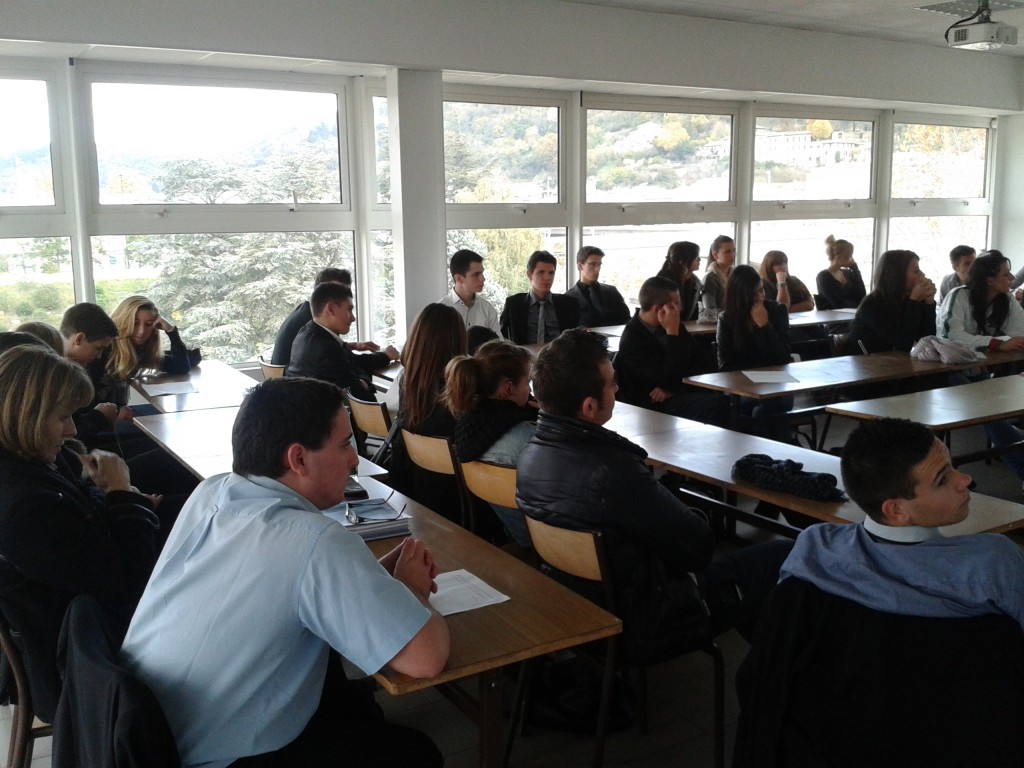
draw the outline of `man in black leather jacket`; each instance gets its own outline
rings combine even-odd
[[[655,604],[642,611],[637,602],[673,600],[690,571],[698,576],[714,633],[751,621],[763,597],[777,580],[779,568],[793,544],[787,540],[752,546],[713,560],[715,538],[706,521],[657,481],[645,461],[644,449],[602,426],[612,415],[617,387],[603,337],[577,328],[562,334],[539,354],[533,372],[534,391],[541,405],[537,432],[524,449],[517,463],[517,501],[524,514],[552,525],[577,530],[601,529],[605,533],[620,615],[624,617],[626,634],[661,632],[668,617]],[[657,626],[641,626],[643,620],[654,620]],[[656,649],[648,649],[652,657],[662,656]]]

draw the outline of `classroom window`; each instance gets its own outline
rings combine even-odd
[[[902,123],[894,125],[892,169],[892,198],[979,198],[985,195],[987,145],[989,132],[986,128]]]
[[[605,253],[602,265],[600,281],[617,287],[629,305],[637,306],[640,287],[647,278],[657,275],[663,264],[670,244],[677,241],[692,241],[700,247],[701,261],[698,276],[702,275],[707,264],[707,254],[711,243],[719,234],[734,236],[735,227],[732,222],[710,223],[669,224],[646,226],[626,226],[584,227],[582,244],[600,247]]]
[[[556,203],[559,199],[559,111],[558,107],[447,101],[443,109],[444,131],[445,199],[447,203]]]
[[[144,294],[180,326],[187,345],[200,347],[206,357],[232,362],[250,360],[272,349],[278,326],[300,302],[307,299],[318,271],[327,265],[353,270],[353,232],[272,232],[219,234],[131,235],[92,237],[92,245],[97,302],[109,312],[127,295]],[[354,339],[359,333],[355,325],[348,338]]]
[[[378,204],[389,204],[391,199],[390,151],[389,138],[389,119],[387,98],[374,96],[371,100],[374,131],[375,161],[376,199]]]
[[[41,321],[59,327],[64,310],[75,302],[72,279],[70,239],[65,237],[40,237],[36,238],[12,238],[0,239],[0,329],[11,330],[26,321]]]
[[[161,84],[95,82],[92,86],[92,108],[97,164],[99,202],[104,205],[167,204],[221,205],[226,204],[292,204],[341,203],[337,94],[285,90]]]
[[[374,340],[382,346],[396,343],[399,335],[396,322],[394,279],[395,265],[394,258],[393,235],[392,230],[371,230],[370,252],[372,325]]]
[[[588,203],[611,202],[661,202],[724,201],[730,198],[730,176],[732,153],[732,117],[727,115],[588,109],[586,113],[586,199]]]
[[[33,80],[0,79],[0,113],[8,116],[0,122],[0,206],[53,206],[55,202],[52,164],[50,148],[51,141],[47,85],[45,81]]]
[[[871,174],[873,131],[873,122],[799,117],[757,117],[755,138],[753,200],[813,200],[866,199],[871,196]]]
[[[937,216],[933,217],[895,217],[890,220],[888,249],[909,249],[920,255],[922,271],[938,285],[942,277],[952,271],[948,256],[950,250],[957,245],[964,244],[972,246],[979,252],[987,247],[988,216]],[[1013,266],[1014,271],[1024,265],[1018,256]],[[1013,260],[1014,253],[1007,252],[1007,256]]]
[[[448,254],[465,247],[476,252],[484,258],[485,284],[482,294],[500,313],[507,296],[529,290],[529,282],[526,276],[526,265],[530,255],[536,250],[546,250],[552,253],[558,262],[553,290],[557,294],[567,289],[567,261],[565,257],[566,230],[559,228],[507,228],[498,229],[449,230],[447,234]],[[447,258],[443,266],[449,286],[451,281]]]
[[[752,222],[750,252],[748,262],[757,269],[769,250],[780,250],[786,253],[789,261],[789,272],[804,282],[812,294],[816,292],[816,275],[829,266],[824,239],[831,234],[838,240],[843,239],[854,245],[854,257],[867,287],[872,273],[873,236],[874,219],[868,218],[855,219],[829,219],[758,221]]]

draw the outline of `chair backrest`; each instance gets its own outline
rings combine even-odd
[[[401,432],[405,449],[410,460],[419,467],[428,471],[446,475],[456,475],[455,462],[450,440],[446,438],[417,435],[403,428]]]
[[[355,397],[349,391],[347,398],[355,426],[366,435],[384,437],[389,433],[391,426],[391,419],[385,403],[362,400]]]
[[[31,764],[34,739],[52,735],[52,726],[44,724],[34,725],[35,717],[27,674],[23,664],[20,651],[14,641],[6,618],[0,615],[0,651],[7,660],[14,682],[14,691],[17,701],[11,725],[11,733],[6,764],[7,768],[27,768]]]
[[[264,380],[283,377],[287,365],[277,365],[266,361],[262,355],[259,358],[259,363]]]
[[[535,549],[540,558],[551,567],[577,578],[598,582],[606,581],[608,573],[603,552],[603,534],[598,531],[576,531],[557,527],[526,516],[526,523]]]
[[[823,310],[830,310],[834,308],[830,301],[821,294],[815,293],[813,297],[816,309]]]
[[[500,506],[514,509],[518,506],[515,497],[516,471],[514,467],[508,467],[477,461],[459,463],[459,470],[464,484],[467,491],[486,502]]]

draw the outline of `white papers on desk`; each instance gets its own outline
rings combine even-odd
[[[785,371],[773,371],[752,370],[748,371],[741,371],[741,373],[754,383],[797,383],[799,380]]]
[[[195,386],[189,381],[184,381],[180,382],[160,383],[153,383],[145,384],[145,389],[148,396],[153,397],[168,395],[188,394],[198,392]]]
[[[429,601],[432,607],[444,616],[466,611],[506,601],[510,598],[494,589],[478,578],[464,569],[438,574],[435,580],[439,591],[430,596]]]

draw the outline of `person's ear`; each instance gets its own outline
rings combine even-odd
[[[76,347],[84,345],[87,341],[86,334],[83,332],[78,332],[71,335],[68,339],[69,343],[71,347]]]
[[[907,510],[906,500],[902,499],[888,499],[882,502],[881,511],[886,524],[893,526],[906,526],[912,524]]]
[[[582,421],[592,421],[599,405],[595,397],[589,396],[581,403],[578,413],[578,415]]]
[[[292,472],[300,476],[306,476],[309,471],[306,462],[306,449],[301,444],[296,442],[289,445],[284,456],[284,463],[286,468]]]

